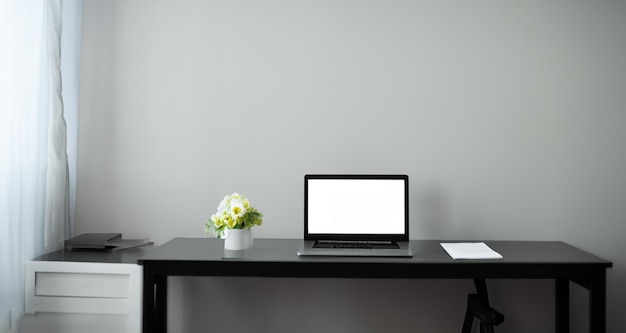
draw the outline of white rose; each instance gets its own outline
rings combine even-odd
[[[225,196],[221,202],[220,203],[217,209],[217,215],[219,215],[220,216],[229,211],[229,203],[231,199],[230,196]]]
[[[231,216],[235,219],[237,219],[244,215],[246,212],[246,208],[243,201],[240,197],[236,197],[232,196],[230,202],[230,212]]]

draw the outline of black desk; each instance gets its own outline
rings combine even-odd
[[[143,283],[143,333],[165,332],[167,327],[167,276],[216,276],[350,278],[451,279],[554,279],[556,284],[556,332],[569,332],[569,280],[577,283],[590,290],[590,332],[601,333],[606,332],[606,269],[612,267],[612,263],[562,242],[526,241],[490,241],[485,243],[505,257],[500,260],[452,260],[440,245],[440,241],[424,240],[409,242],[414,258],[308,257],[302,258],[295,255],[302,241],[293,239],[254,239],[254,249],[244,251],[239,257],[227,259],[222,258],[232,256],[233,252],[223,250],[223,240],[198,238],[177,238],[150,250],[137,262],[144,266]]]

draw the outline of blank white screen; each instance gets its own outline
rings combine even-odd
[[[385,179],[308,179],[308,234],[403,234],[405,225],[405,202],[404,181],[399,179],[395,180]]]

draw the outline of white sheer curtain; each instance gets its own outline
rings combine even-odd
[[[72,106],[76,107],[76,89],[69,89],[70,97],[62,93],[61,40],[61,27],[65,17],[61,0],[1,0],[0,5],[0,98],[0,333],[17,332],[24,309],[24,262],[45,252],[60,249],[63,240],[70,235],[70,199],[73,186],[70,182],[68,155],[68,146],[74,146],[75,138],[76,116],[72,116],[72,123],[67,123],[64,114],[64,97],[72,101]],[[78,28],[80,1],[65,1],[70,8],[69,25],[73,30]],[[74,44],[68,46],[71,53],[72,48],[78,49],[78,38],[74,38]],[[75,76],[69,80],[77,80],[78,76],[74,70]],[[67,133],[73,133],[68,139]]]

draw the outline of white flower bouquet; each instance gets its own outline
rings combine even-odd
[[[205,231],[207,235],[212,231],[218,238],[222,238],[226,229],[249,229],[255,226],[263,224],[263,215],[256,209],[251,206],[249,200],[244,196],[234,192],[232,195],[226,195],[219,205],[216,213],[212,215],[205,225]]]

